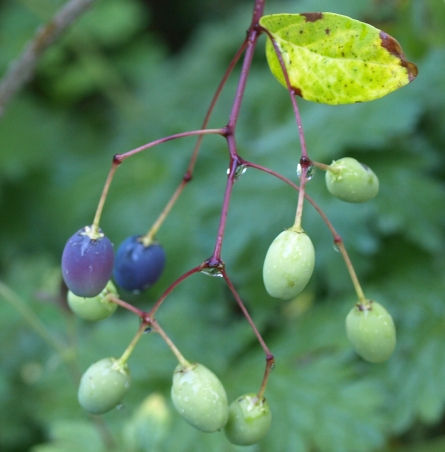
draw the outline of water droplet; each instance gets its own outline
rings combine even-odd
[[[311,180],[315,173],[316,168],[314,165],[310,165],[307,169],[306,178],[307,180]],[[296,170],[298,177],[301,177],[302,168],[300,163],[299,163]]]
[[[143,333],[145,334],[147,333],[151,333],[153,330],[154,329],[150,326],[149,326],[145,328]]]
[[[123,403],[119,403],[116,407],[117,410],[123,410],[125,407]]]
[[[237,180],[246,172],[247,168],[248,167],[244,164],[238,165],[235,171],[235,180]]]
[[[209,276],[216,277],[223,277],[221,270],[217,267],[206,267],[208,268],[203,268],[200,272]]]
[[[337,243],[334,241],[333,243],[333,247],[334,251],[339,252],[340,252],[340,249]]]
[[[247,165],[243,164],[239,164],[235,170],[234,180],[236,181],[237,180],[245,173],[247,169]],[[230,168],[228,168],[227,171],[227,175],[231,174],[230,173]]]

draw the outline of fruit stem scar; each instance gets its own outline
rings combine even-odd
[[[261,386],[256,398],[258,400],[252,400],[253,405],[264,398],[264,392],[265,392],[268,380],[270,374],[275,365],[275,360],[273,355],[269,353],[266,357],[266,366]]]

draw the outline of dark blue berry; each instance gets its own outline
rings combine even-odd
[[[122,242],[116,253],[115,263],[113,273],[116,283],[122,288],[129,291],[141,291],[150,287],[158,280],[162,273],[165,263],[165,252],[162,246],[156,242],[146,246],[141,242],[141,236],[130,236]]]
[[[96,238],[91,238],[91,227],[85,227],[79,231],[70,238],[65,246],[62,257],[62,274],[66,284],[71,291],[76,295],[80,297],[93,297],[99,294],[105,287],[111,277],[114,260],[113,246],[108,238],[99,231],[100,236]]]

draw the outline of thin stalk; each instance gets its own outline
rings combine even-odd
[[[234,101],[230,115],[228,125],[228,127],[231,133],[234,134],[238,119],[242,101],[243,100],[246,84],[252,62],[255,49],[259,34],[255,29],[251,29],[249,33],[246,51],[245,51],[243,63],[241,70],[241,73],[236,92]]]
[[[179,350],[154,318],[150,322],[150,323],[154,330],[161,336],[172,351],[175,356],[178,360],[181,365],[185,368],[190,368],[191,364],[186,360]]]
[[[225,231],[230,199],[231,198],[232,190],[235,179],[236,170],[238,166],[238,160],[231,159],[231,164],[229,168],[229,174],[227,180],[224,196],[220,219],[214,251],[210,260],[210,264],[217,265],[222,263],[221,256],[221,252],[224,235]],[[233,135],[227,137],[229,142],[234,139]]]
[[[146,326],[144,323],[141,323],[139,327],[137,332],[128,346],[118,361],[120,365],[124,365],[127,361],[141,337],[145,330]]]
[[[216,129],[202,129],[185,132],[180,133],[161,138],[141,146],[130,151],[126,152],[122,154],[118,154],[114,156],[114,160],[116,160],[120,163],[127,158],[140,152],[159,145],[166,142],[177,139],[197,135],[226,135],[226,128],[218,128]]]
[[[95,215],[92,226],[92,237],[94,238],[99,237],[99,224],[102,213],[107,195],[112,181],[117,168],[121,163],[115,159],[113,159],[112,165],[106,180],[99,202]]]
[[[46,327],[40,319],[22,298],[21,298],[4,283],[0,281],[0,295],[16,309],[21,315],[32,329],[36,332],[36,334],[52,348],[53,348],[64,362],[67,362],[66,353],[66,346],[59,340],[51,334],[48,331]]]
[[[266,359],[270,360],[273,356],[262,337],[257,328],[246,308],[224,268],[221,272],[226,283],[234,297],[236,301],[251,327],[257,339],[264,351],[266,355]]]
[[[170,212],[185,187],[192,179],[194,169],[199,151],[203,140],[204,134],[200,134],[196,143],[185,174],[181,182],[158,218],[145,236],[143,240],[144,245],[147,246],[152,243],[158,231]],[[245,49],[247,44],[247,37],[236,53],[229,65],[213,97],[202,124],[201,129],[206,129],[207,126],[217,101],[227,81],[235,66]]]
[[[301,168],[299,193],[296,214],[293,229],[298,232],[303,231],[301,226],[303,210],[305,194],[305,186],[307,179],[307,166],[302,165]]]
[[[360,303],[366,300],[366,298],[360,284],[354,268],[352,264],[348,254],[346,250],[342,239],[340,237],[340,240],[336,239],[335,243],[343,257],[355,289],[357,295]]]
[[[158,231],[167,217],[180,195],[186,186],[190,179],[184,177],[159,216],[146,235],[141,240],[144,246],[148,246],[153,242]]]
[[[303,159],[309,159],[305,140],[301,117],[297,103],[295,97],[296,91],[291,85],[289,77],[282,55],[280,47],[272,36],[267,30],[263,29],[268,35],[272,43],[283,73],[288,91],[289,92],[294,112],[299,134],[301,147],[301,155]]]
[[[235,96],[226,131],[226,136],[230,157],[229,172],[225,191],[215,247],[211,258],[211,262],[216,265],[222,263],[221,256],[221,251],[226,224],[229,206],[233,185],[236,179],[236,172],[239,165],[240,161],[236,146],[235,135],[235,131],[244,94],[248,76],[251,66],[259,34],[258,29],[258,21],[262,14],[264,9],[264,0],[255,3],[255,7],[252,22],[248,32],[248,37],[240,77],[236,91]]]
[[[312,165],[313,165],[318,168],[324,171],[331,171],[334,169],[329,165],[328,165],[318,162],[312,161]],[[336,172],[339,170],[333,170]]]
[[[262,400],[263,396],[264,398],[264,393],[266,389],[269,376],[275,364],[275,361],[273,356],[268,356],[270,357],[266,357],[266,366],[261,385],[260,389],[257,395],[258,400]]]
[[[191,269],[182,275],[178,278],[168,287],[157,301],[152,308],[145,317],[150,319],[153,318],[156,312],[167,297],[180,283],[193,274],[201,271],[205,267],[204,263],[198,266]]]
[[[107,298],[108,300],[117,304],[125,309],[126,309],[142,318],[144,317],[146,313],[145,312],[126,302],[116,297],[112,296],[108,296]]]
[[[229,77],[240,58],[246,48],[247,44],[247,36],[231,61],[228,68],[225,73],[213,97],[202,124],[202,129],[205,129],[207,126],[217,101]],[[199,150],[203,139],[203,135],[199,135],[197,142],[194,148],[186,174],[191,178],[194,168]]]
[[[275,361],[273,355],[270,351],[260,333],[254,322],[241,299],[234,286],[227,274],[224,268],[221,272],[225,281],[229,288],[237,303],[251,327],[266,356],[266,366],[265,371],[259,392],[257,396],[261,401],[267,385],[268,378]]]
[[[74,356],[70,352],[70,348],[65,344],[50,333],[47,328],[33,310],[29,307],[27,303],[5,284],[0,281],[0,296],[14,307],[20,314],[35,333],[54,350],[60,358],[67,366],[74,380],[77,381],[78,377],[78,371],[74,364]]]

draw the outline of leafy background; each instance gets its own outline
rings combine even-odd
[[[77,378],[95,359],[120,355],[137,329],[137,318],[121,310],[112,318],[94,325],[77,320],[65,307],[59,264],[64,242],[78,229],[91,222],[112,156],[165,135],[199,128],[212,94],[244,35],[251,16],[251,2],[99,0],[41,59],[35,79],[11,102],[0,122],[0,449],[7,452],[174,451],[432,452],[445,450],[445,236],[445,127],[445,4],[436,0],[375,1],[367,0],[268,2],[266,12],[334,11],[371,23],[398,38],[410,60],[417,62],[420,76],[414,83],[382,99],[363,104],[333,107],[299,101],[311,158],[328,163],[344,155],[354,156],[372,167],[379,177],[382,189],[376,200],[364,205],[347,205],[329,197],[320,171],[307,186],[310,194],[318,201],[344,239],[367,295],[384,304],[394,317],[398,333],[398,348],[387,364],[369,365],[355,355],[344,334],[344,319],[355,300],[345,267],[324,224],[309,205],[302,223],[317,247],[316,272],[305,292],[289,303],[269,298],[261,281],[262,260],[272,239],[293,221],[297,194],[273,177],[250,169],[235,185],[223,250],[226,268],[277,360],[266,394],[273,410],[272,430],[258,446],[232,447],[222,433],[206,434],[194,430],[175,413],[168,395],[175,358],[158,336],[146,334],[129,361],[134,383],[121,408],[95,419],[83,413],[76,400]],[[221,279],[195,275],[178,287],[161,308],[157,318],[188,359],[200,361],[217,373],[226,387],[230,399],[259,388],[265,357]],[[148,293],[125,298],[147,309],[174,278],[206,259],[213,250],[228,160],[224,141],[210,136],[204,142],[194,177],[158,235],[169,256],[164,276]],[[116,245],[129,235],[146,232],[183,176],[195,139],[183,139],[136,156],[123,163],[113,183],[102,220],[103,229]],[[238,143],[242,157],[270,167],[294,180],[299,151],[297,132],[286,91],[275,81],[265,63],[263,37],[252,68],[238,128]],[[0,70],[2,74],[41,24],[48,20],[61,4],[60,0],[3,0],[0,4]],[[239,69],[228,83],[210,124],[217,127],[226,124]]]

